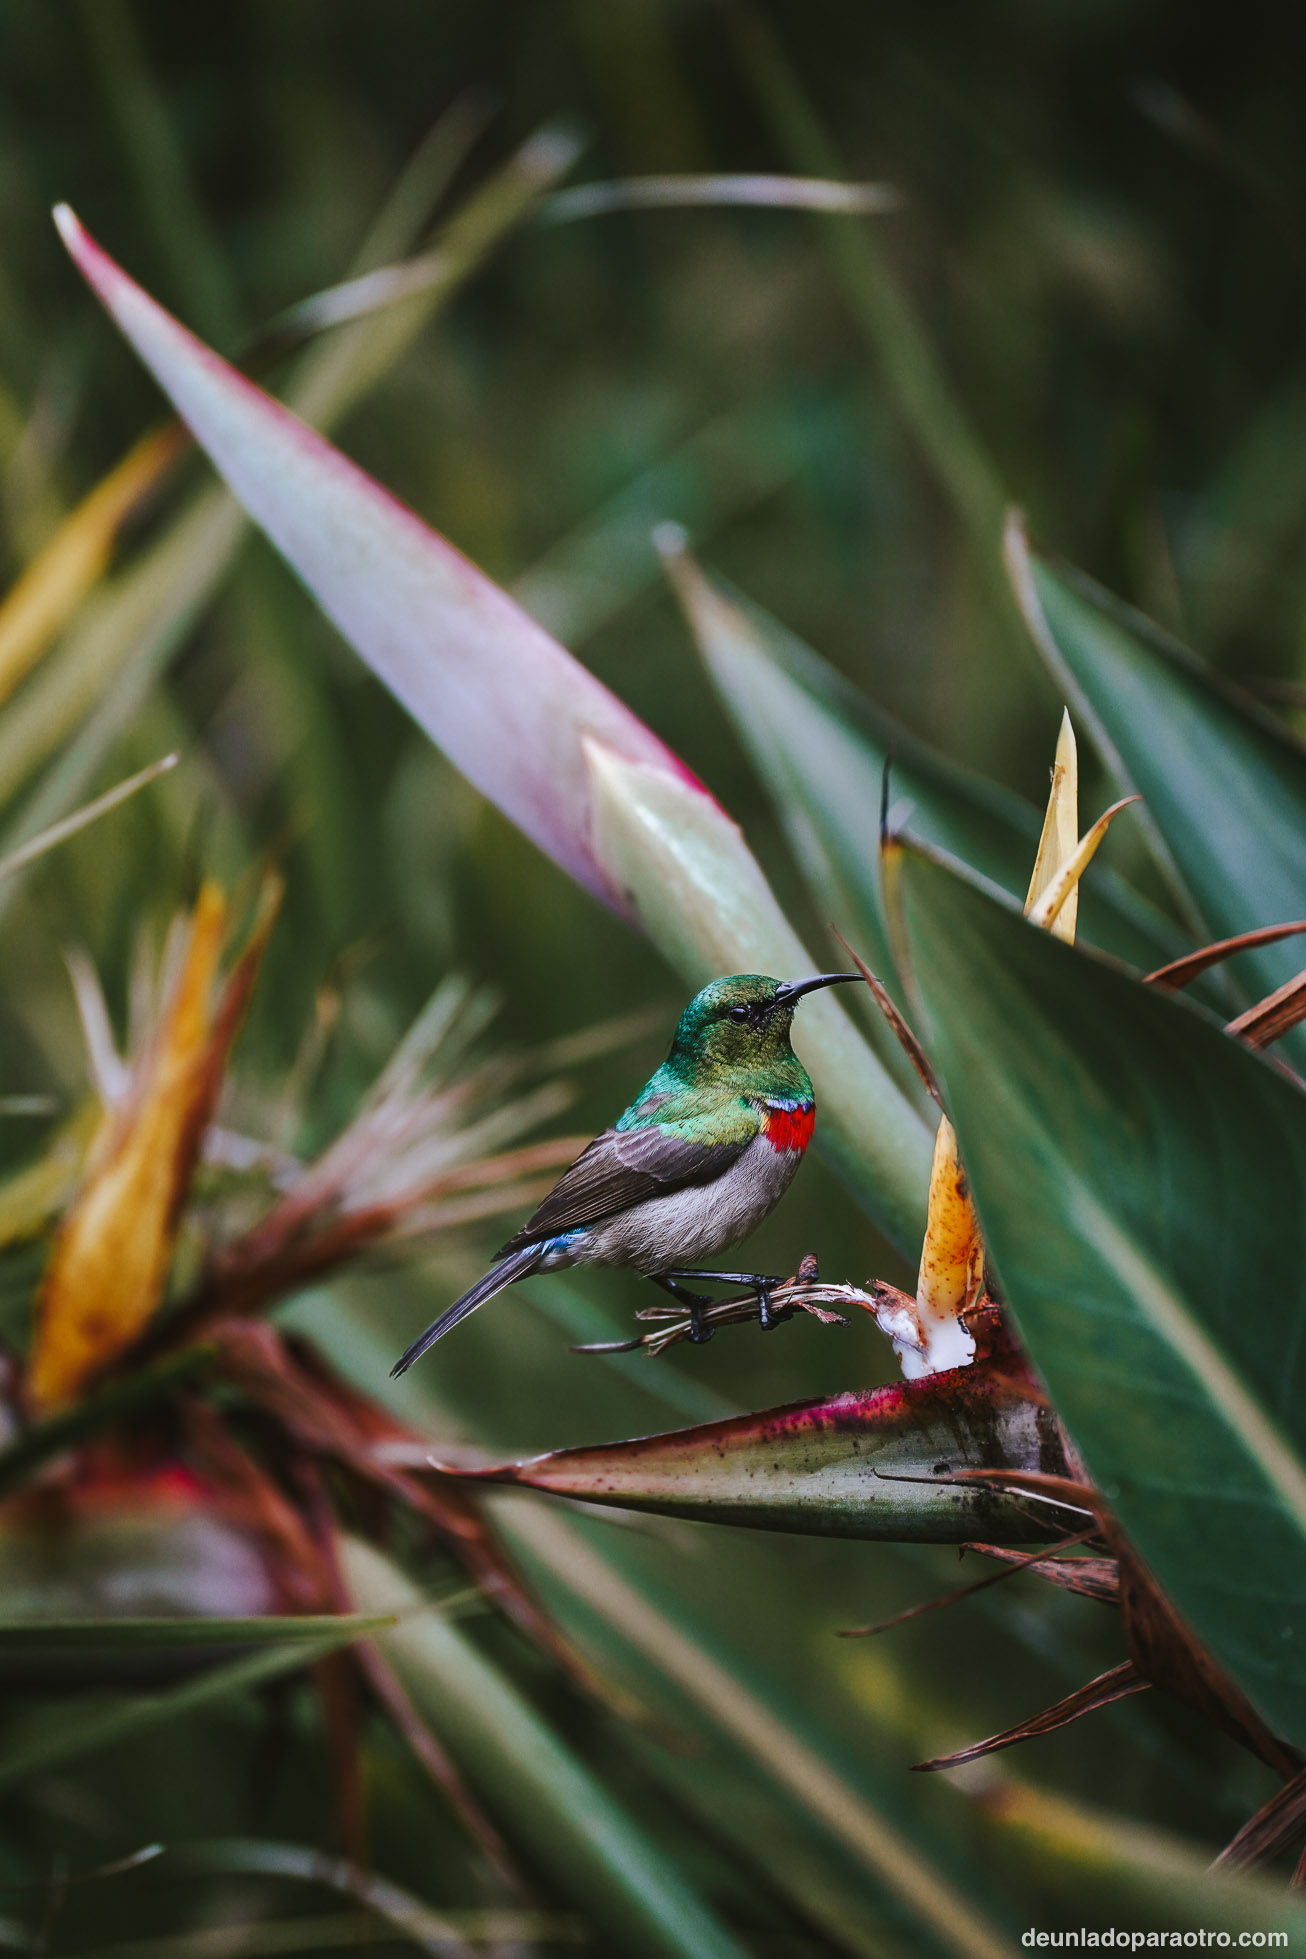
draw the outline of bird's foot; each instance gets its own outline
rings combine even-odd
[[[690,1325],[689,1340],[695,1344],[704,1344],[713,1338],[715,1330],[705,1319],[706,1312],[713,1302],[706,1295],[690,1295],[689,1313],[690,1317]]]
[[[770,1331],[792,1319],[799,1308],[799,1303],[789,1297],[777,1305],[773,1296],[773,1288],[779,1285],[789,1286],[792,1281],[760,1280],[757,1285],[759,1327],[764,1331]]]
[[[637,1317],[657,1323],[656,1329],[623,1343],[608,1342],[576,1351],[619,1352],[643,1348],[655,1355],[686,1339],[702,1345],[721,1327],[757,1320],[766,1332],[789,1320],[800,1310],[825,1323],[849,1324],[844,1315],[829,1308],[847,1301],[873,1309],[870,1296],[848,1286],[821,1286],[817,1257],[808,1253],[792,1277],[781,1278],[776,1275],[680,1267],[647,1277],[675,1301],[675,1307],[645,1307]],[[744,1288],[743,1296],[718,1301],[690,1289],[687,1279]],[[810,1296],[815,1291],[822,1304]]]
[[[690,1295],[675,1282],[688,1278],[744,1287],[756,1294],[758,1305],[758,1320],[763,1331],[770,1331],[791,1317],[795,1308],[789,1304],[776,1306],[773,1301],[773,1290],[787,1283],[781,1277],[769,1274],[687,1268],[677,1270],[669,1280],[658,1281],[670,1290],[674,1287],[678,1296],[688,1299]],[[702,1335],[691,1333],[690,1338],[710,1337],[710,1329],[705,1329]],[[711,1302],[692,1294],[699,1299],[700,1310]]]
[[[770,1284],[759,1283],[757,1287],[758,1307],[758,1319],[761,1330],[768,1332],[774,1329],[792,1314],[792,1307],[784,1307],[776,1308],[773,1304]]]
[[[688,1338],[695,1344],[704,1344],[713,1337],[715,1328],[706,1321],[706,1312],[714,1303],[709,1296],[694,1292],[677,1282],[680,1275],[655,1275],[654,1282],[687,1309],[690,1323]],[[695,1273],[687,1276],[700,1276]]]
[[[754,1275],[758,1301],[758,1316],[761,1329],[768,1332],[793,1317],[798,1305],[791,1299],[776,1307],[773,1298],[773,1289],[780,1285],[791,1285],[793,1281],[777,1280],[767,1275]],[[815,1254],[809,1253],[802,1258],[795,1279],[804,1285],[819,1282],[819,1265]]]

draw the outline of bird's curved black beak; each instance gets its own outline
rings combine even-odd
[[[773,1003],[776,1007],[791,1005],[803,995],[834,984],[861,981],[862,974],[829,973],[816,975],[797,981],[779,983]]]

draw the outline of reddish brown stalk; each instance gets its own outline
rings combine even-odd
[[[350,1654],[340,1652],[327,1655],[313,1663],[311,1673],[320,1708],[334,1782],[336,1830],[341,1850],[354,1864],[367,1864],[367,1821],[361,1767],[362,1727],[358,1672]]]
[[[1036,1472],[975,1469],[958,1471],[952,1480],[962,1483],[987,1483],[1005,1487],[1009,1494],[1042,1494],[1092,1513],[1115,1555],[1119,1581],[1119,1603],[1131,1662],[1144,1682],[1169,1690],[1221,1728],[1287,1780],[1303,1765],[1300,1752],[1271,1732],[1242,1693],[1176,1613],[1120,1533],[1099,1492],[1078,1480]]]
[[[275,1547],[278,1582],[296,1611],[337,1612],[349,1610],[334,1558],[325,1493],[312,1465],[301,1458],[297,1465],[301,1502],[293,1505],[274,1480],[230,1437],[212,1407],[196,1402],[189,1411],[191,1446],[218,1468],[224,1490],[239,1492],[246,1525]],[[365,1860],[366,1830],[360,1762],[361,1733],[356,1679],[348,1655],[338,1652],[319,1659],[309,1668],[320,1704],[335,1785],[337,1826],[342,1849],[357,1863]]]
[[[1265,1048],[1280,1039],[1306,1018],[1306,971],[1303,971],[1227,1024],[1225,1030],[1257,1049]]]
[[[500,1884],[513,1896],[526,1897],[526,1887],[501,1836],[468,1789],[454,1765],[413,1704],[392,1668],[372,1641],[360,1641],[352,1654],[376,1699],[416,1761],[448,1801],[468,1833],[480,1847]]]
[[[306,1431],[319,1455],[357,1465],[343,1447],[343,1425],[331,1422],[320,1387],[305,1375],[297,1389],[302,1418],[292,1439],[302,1445],[292,1464],[299,1499],[297,1503],[234,1441],[210,1405],[197,1401],[187,1406],[187,1425],[192,1451],[235,1497],[241,1522],[264,1542],[283,1597],[293,1611],[346,1612],[352,1609],[336,1557],[334,1512],[315,1458],[301,1452]],[[504,1844],[373,1644],[367,1641],[347,1654],[330,1655],[313,1668],[336,1773],[340,1834],[352,1857],[361,1861],[365,1849],[355,1668],[359,1672],[422,1767],[440,1788],[502,1882],[516,1893],[523,1889]],[[390,1494],[430,1511],[422,1493],[401,1476],[379,1478]],[[280,1341],[272,1329],[256,1328],[265,1351]],[[264,1405],[283,1429],[284,1404]],[[465,1546],[465,1534],[445,1529],[441,1536]],[[360,1411],[370,1406],[359,1396]]]
[[[1051,1546],[1034,1552],[1014,1555],[1005,1569],[907,1609],[886,1620],[861,1627],[839,1630],[835,1635],[842,1638],[855,1638],[876,1635],[935,1611],[951,1605],[1012,1577],[1022,1570],[1037,1566],[1058,1553],[1085,1543],[1098,1534],[1098,1526],[1094,1525],[1079,1533],[1066,1538]],[[960,1549],[978,1548],[963,1545]]]
[[[361,1678],[353,1654],[342,1650],[316,1662],[313,1672],[334,1772],[338,1831],[342,1850],[358,1865],[367,1863],[366,1811],[362,1775],[362,1711],[360,1701]],[[291,1474],[298,1487],[301,1509],[313,1536],[330,1591],[333,1611],[348,1614],[353,1604],[342,1577],[336,1546],[335,1521],[323,1478],[316,1463],[301,1454],[291,1463]]]
[[[934,1758],[912,1765],[914,1770],[924,1772],[955,1768],[1028,1739],[1050,1733],[1120,1699],[1150,1688],[1153,1683],[1143,1676],[1130,1659],[1091,1681],[1057,1703],[1011,1728],[950,1755]]]
[[[1213,1861],[1212,1868],[1247,1869],[1269,1864],[1306,1831],[1306,1768],[1288,1781],[1249,1819]]]
[[[279,1298],[356,1257],[391,1231],[406,1206],[387,1202],[336,1217],[313,1234],[274,1246],[270,1236],[255,1244],[252,1238],[241,1239],[216,1254],[195,1298],[183,1311],[186,1338],[220,1318],[242,1318],[255,1314]]]
[[[942,1111],[943,1105],[937,1080],[921,1045],[882,983],[865,962],[836,928],[831,926],[834,935],[857,967],[869,988],[882,1014],[930,1096]]]
[[[263,1548],[265,1561],[287,1612],[321,1613],[335,1611],[330,1576],[322,1562],[320,1549],[300,1514],[278,1486],[234,1439],[214,1407],[197,1397],[187,1396],[179,1402],[186,1452],[209,1482],[222,1491],[233,1517]]]
[[[1235,955],[1306,932],[1306,920],[1255,929],[1205,946],[1146,975],[1145,983],[1166,991],[1181,990],[1210,968]]]
[[[471,1493],[450,1483],[415,1475],[382,1459],[378,1452],[383,1443],[417,1443],[421,1439],[336,1375],[306,1342],[286,1342],[275,1328],[260,1322],[238,1321],[218,1328],[220,1347],[217,1369],[269,1414],[295,1445],[322,1459],[332,1461],[422,1518],[483,1592],[533,1644],[544,1650],[581,1689],[629,1716],[633,1705],[606,1685],[568,1643],[540,1607],[483,1518]]]
[[[1171,1691],[1261,1759],[1285,1779],[1292,1778],[1303,1765],[1302,1753],[1273,1734],[1240,1690],[1182,1620],[1110,1520],[1107,1534],[1119,1563],[1122,1617],[1129,1653],[1140,1670],[1153,1684]]]
[[[1049,1553],[1036,1554],[1032,1559],[1007,1547],[986,1543],[974,1542],[965,1544],[960,1549],[982,1555],[1016,1568],[1027,1563],[1038,1577],[1070,1592],[1118,1606],[1120,1602],[1118,1568],[1115,1558],[1091,1558],[1069,1559],[1055,1557]]]

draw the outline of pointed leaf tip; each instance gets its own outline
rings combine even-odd
[[[1300,1746],[1306,1739],[1306,1607],[1298,1578],[1306,1536],[1306,1358],[1297,1339],[1306,1293],[1300,1254],[1282,1219],[1299,1217],[1306,1194],[1306,1100],[1296,1087],[1194,1012],[1097,959],[1076,954],[1030,926],[957,871],[908,847],[899,872],[920,1016],[960,1137],[987,1243],[1021,1335],[1086,1465],[1139,1554],[1193,1630],[1275,1730]]]
[[[670,777],[710,800],[695,776],[648,728],[477,567],[296,416],[244,378],[169,315],[109,258],[66,206],[58,207],[55,221],[75,263],[241,502],[306,584],[335,626],[471,782],[582,885],[625,916],[630,910],[594,848],[590,774],[582,746],[591,737],[620,758]]]
[[[625,918],[641,922],[659,947],[699,984],[725,970],[789,970],[789,957],[810,965],[738,830],[684,763],[505,593],[343,455],[196,340],[114,265],[74,220],[66,236],[74,259],[245,508],[295,569],[328,617],[473,785],[576,880]],[[833,1003],[823,998],[805,1010],[803,1037],[823,1101],[826,1143],[834,1145],[846,1179],[897,1243],[919,1239],[931,1141],[928,1130]]]

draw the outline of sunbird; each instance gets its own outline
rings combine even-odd
[[[452,1328],[492,1297],[530,1274],[586,1264],[634,1268],[686,1305],[695,1341],[711,1337],[701,1315],[710,1300],[684,1287],[683,1280],[711,1280],[754,1287],[763,1328],[776,1324],[768,1294],[775,1275],[704,1270],[701,1264],[749,1235],[770,1212],[791,1182],[814,1131],[815,1105],[811,1080],[790,1044],[792,1020],[798,1000],[817,989],[860,979],[859,974],[827,973],[788,983],[752,973],[718,978],[697,993],[680,1016],[668,1056],[617,1121],[593,1140],[564,1173],[525,1225],[503,1245],[490,1269],[411,1345],[391,1372],[402,1375]]]

